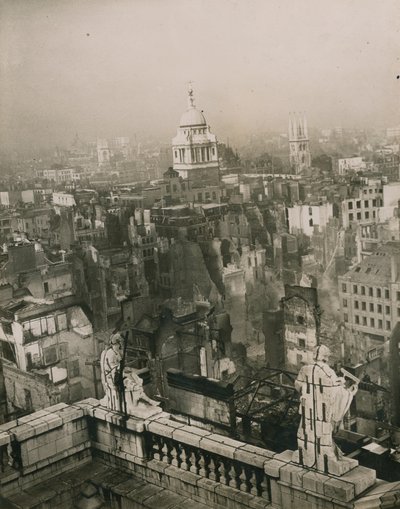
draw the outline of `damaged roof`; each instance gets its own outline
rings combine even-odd
[[[351,279],[352,282],[358,282],[366,284],[386,284],[392,280],[392,258],[394,255],[397,259],[397,263],[400,264],[400,242],[388,242],[377,249],[377,251],[370,255],[346,273],[344,277]]]

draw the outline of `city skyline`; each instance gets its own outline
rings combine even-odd
[[[380,127],[397,124],[399,110],[397,80],[399,58],[396,54],[398,31],[395,26],[396,2],[386,1],[384,7],[376,1],[327,3],[310,0],[299,5],[288,2],[253,2],[250,10],[247,2],[222,1],[216,4],[206,1],[185,2],[172,0],[168,2],[103,2],[72,4],[65,2],[4,2],[2,8],[1,54],[2,80],[0,138],[4,150],[15,150],[23,138],[25,146],[48,148],[67,140],[76,132],[86,139],[122,134],[152,136],[167,140],[173,138],[181,113],[185,110],[187,82],[192,80],[198,107],[204,111],[207,121],[220,140],[271,129],[286,132],[288,111],[307,111],[309,126]]]

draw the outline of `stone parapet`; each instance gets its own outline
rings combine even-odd
[[[3,468],[0,478],[1,493],[11,492],[18,487],[33,485],[41,479],[78,466],[83,463],[91,460],[90,443],[87,422],[83,409],[77,406],[60,403],[10,422],[0,426],[0,446]]]
[[[358,466],[341,476],[326,474],[296,464],[292,461],[293,451],[287,451],[280,454],[193,426],[173,420],[173,416],[164,412],[145,419],[125,416],[102,407],[97,400],[89,399],[70,406],[61,404],[0,426],[0,449],[4,457],[8,457],[9,463],[0,475],[0,488],[3,496],[16,495],[20,489],[27,490],[65,472],[70,472],[93,460],[135,476],[143,481],[131,497],[139,497],[145,486],[160,487],[159,493],[175,493],[196,504],[202,504],[211,508],[250,509],[278,508],[287,509],[337,509],[341,508],[368,509],[383,508],[382,501],[400,500],[400,483],[376,482],[374,470]],[[157,500],[157,490],[152,489],[152,497]],[[123,491],[124,487],[120,480],[118,489]],[[127,477],[127,489],[132,485]],[[134,499],[140,508],[140,499]]]
[[[353,507],[353,501],[374,486],[376,481],[376,472],[371,469],[357,465],[351,470],[341,476],[336,476],[319,472],[310,468],[306,468],[292,462],[292,451],[286,451],[283,453],[275,455],[272,461],[266,462],[264,466],[267,475],[274,479],[279,485],[287,487],[281,493],[288,493],[288,488],[290,491],[290,496],[293,501],[289,504],[287,500],[284,507],[289,509],[294,508],[298,509],[299,502],[303,498],[298,494],[307,493],[309,502],[313,496],[315,505],[318,499],[328,499],[334,506],[343,507]]]

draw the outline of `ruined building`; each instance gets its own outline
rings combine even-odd
[[[285,354],[286,368],[297,372],[304,363],[312,362],[314,349],[319,343],[320,317],[320,310],[318,302],[318,295],[316,289],[307,287],[285,285],[285,296],[282,300],[283,314],[283,341],[285,349]]]
[[[143,260],[128,247],[97,249],[92,246],[76,247],[71,260],[73,267],[75,293],[90,310],[94,331],[114,328],[121,317],[121,303],[129,297],[148,295],[148,286],[144,276]]]
[[[43,408],[58,401],[71,402],[96,394],[97,388],[92,369],[85,361],[91,362],[98,354],[91,324],[74,295],[54,300],[33,299],[32,297],[12,298],[2,303],[0,310],[0,344],[2,355],[6,360],[3,364],[3,376],[7,398],[8,414],[12,416]]]

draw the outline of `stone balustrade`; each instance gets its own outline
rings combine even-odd
[[[41,484],[52,479],[57,479],[86,465],[90,476],[91,465],[104,465],[113,472],[113,480],[105,484],[112,507],[132,507],[120,497],[128,496],[118,483],[128,483],[127,479],[138,479],[142,486],[154,486],[159,490],[167,490],[202,507],[238,509],[261,509],[269,507],[279,509],[341,509],[345,508],[370,509],[392,507],[388,502],[400,500],[400,483],[376,482],[374,470],[358,466],[342,476],[326,474],[302,467],[292,462],[292,451],[279,454],[175,420],[169,414],[162,412],[147,419],[123,416],[100,406],[99,401],[90,399],[73,405],[60,404],[0,426],[0,492],[3,497],[22,497],[21,493],[31,493],[32,487],[39,493]],[[35,502],[35,508],[41,509],[46,506]],[[139,502],[134,507],[147,507],[145,503]],[[116,469],[121,472],[121,481],[115,474]]]

